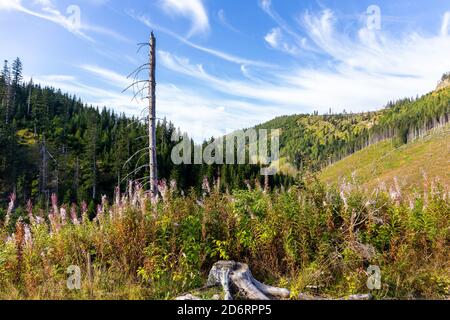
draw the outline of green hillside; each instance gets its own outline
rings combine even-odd
[[[431,182],[437,178],[442,182],[446,184],[450,184],[450,126],[448,125],[443,128],[431,131],[423,138],[399,147],[395,147],[394,143],[390,140],[378,143],[360,151],[324,169],[320,174],[321,180],[331,184],[344,181],[352,181],[363,185],[370,189],[384,183],[388,187],[394,183],[394,178],[397,178],[400,187],[406,187],[410,189],[423,189],[422,184],[427,181]]]
[[[285,165],[281,167],[286,173],[312,171],[319,172],[324,168],[350,156],[361,150],[371,147],[368,152],[379,152],[372,149],[382,149],[389,153],[395,150],[394,148],[411,143],[426,136],[434,128],[441,127],[450,121],[450,86],[414,99],[405,99],[388,103],[386,107],[376,112],[353,114],[348,113],[320,115],[297,115],[280,117],[258,126],[256,128],[281,129],[281,136],[280,141],[282,161]],[[389,143],[381,143],[382,148],[377,143],[390,140]],[[410,159],[404,161],[415,161],[414,156]],[[402,148],[408,149],[409,145]],[[378,159],[374,155],[372,159]],[[379,151],[383,155],[383,151]]]

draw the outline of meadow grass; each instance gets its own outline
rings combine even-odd
[[[392,189],[377,188],[370,191],[348,183],[328,187],[313,178],[302,186],[295,186],[286,191],[276,190],[267,193],[260,187],[230,194],[220,193],[214,186],[205,188],[203,198],[193,193],[184,195],[173,185],[160,184],[160,196],[153,200],[137,185],[131,184],[125,194],[117,193],[111,204],[104,198],[102,204],[98,206],[95,218],[90,220],[87,204],[59,205],[54,195],[51,209],[47,212],[28,204],[27,215],[16,219],[13,198],[0,227],[0,299],[169,299],[204,285],[210,268],[217,260],[230,259],[248,263],[255,277],[266,283],[289,288],[293,299],[297,299],[299,293],[311,293],[325,297],[332,298],[367,292],[368,265],[380,266],[382,277],[381,289],[372,292],[376,299],[394,298],[409,299],[444,299],[449,297],[450,281],[450,256],[449,252],[450,228],[450,195],[448,187],[429,182],[420,194],[404,194],[396,182]],[[81,268],[81,290],[69,290],[66,283],[68,278],[67,269],[71,264]]]

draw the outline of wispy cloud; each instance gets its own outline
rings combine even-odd
[[[441,35],[443,36],[447,36],[449,34],[450,24],[450,12],[446,12],[444,15],[443,22],[441,28]]]
[[[192,26],[190,32],[189,30],[188,38],[193,35],[197,33],[203,33],[209,31],[210,26],[209,23],[209,18],[206,10],[202,0],[161,0],[162,6],[167,13],[172,14],[182,15],[190,19]]]
[[[105,35],[116,39],[123,42],[130,42],[130,40],[111,29],[86,23],[82,19],[81,12],[78,6],[70,6],[67,8],[67,12],[63,13],[55,7],[53,0],[0,0],[0,10],[17,11],[42,19],[52,22],[62,27],[73,34],[83,39],[91,42],[95,42],[94,38],[87,34],[90,32]],[[94,5],[99,5],[105,3],[105,1],[97,2],[101,0],[92,0]]]
[[[256,124],[268,120],[277,115],[278,109],[264,104],[258,106],[249,102],[245,102],[240,99],[226,98],[201,93],[193,90],[188,86],[177,86],[170,83],[159,83],[157,89],[157,116],[160,120],[165,117],[176,124],[182,131],[188,132],[191,137],[198,142],[213,136],[221,136],[241,128],[248,127],[249,123]],[[34,82],[61,89],[82,98],[86,104],[101,107],[105,106],[112,109],[117,113],[124,113],[138,117],[144,117],[147,109],[147,100],[132,101],[132,92],[121,93],[122,89],[131,82],[126,76],[112,70],[96,65],[80,65],[80,70],[84,71],[88,77],[78,78],[70,75],[56,74],[37,76],[32,77]],[[105,84],[108,89],[104,89],[102,85],[85,84],[81,79],[88,78],[92,81]],[[265,112],[260,112],[262,107]]]
[[[80,24],[74,23],[74,20],[64,15],[58,10],[55,8],[51,0],[44,0],[28,1],[31,3],[29,7],[24,5],[23,0],[0,0],[0,10],[14,10],[36,17],[55,23],[61,26],[65,29],[74,34],[86,40],[90,41],[94,41],[92,38],[84,33]],[[34,4],[34,7],[39,7],[35,9],[30,7]]]
[[[319,67],[311,68],[296,66],[288,70],[270,73],[272,81],[265,80],[260,76],[257,82],[247,76],[245,79],[224,77],[224,75],[212,75],[200,64],[194,64],[189,59],[177,56],[167,52],[159,52],[159,60],[163,66],[175,72],[200,81],[202,85],[222,94],[251,101],[254,105],[277,106],[280,113],[311,112],[315,110],[326,113],[330,107],[336,111],[348,110],[357,111],[367,111],[382,107],[387,101],[422,94],[432,90],[443,72],[450,70],[450,61],[447,56],[450,51],[450,37],[438,33],[430,36],[422,36],[416,33],[407,34],[401,38],[391,36],[387,33],[363,27],[353,35],[339,31],[337,18],[332,10],[325,10],[318,14],[305,13],[300,20],[304,32],[321,55],[325,55],[328,62]],[[275,29],[274,33],[267,36],[266,41],[274,46],[279,46],[280,42],[277,33],[280,29]],[[248,68],[243,68],[242,73],[248,76]],[[260,112],[265,113],[264,107],[260,107]]]
[[[273,48],[290,54],[295,56],[299,54],[300,51],[299,48],[294,45],[292,45],[285,41],[283,36],[282,31],[278,26],[277,28],[273,28],[264,38],[267,43]]]
[[[274,67],[274,65],[272,64],[260,61],[248,59],[240,57],[218,50],[199,45],[165,28],[152,23],[148,17],[144,15],[139,15],[132,11],[127,11],[128,15],[134,19],[142,23],[148,27],[152,29],[160,31],[193,48],[226,61],[240,65],[246,65],[262,67]]]
[[[228,20],[226,16],[225,11],[222,9],[220,9],[217,14],[219,21],[223,26],[232,31],[236,33],[240,33],[240,31],[232,25],[231,24]]]
[[[267,15],[279,26],[279,28],[281,33],[281,29],[287,34],[294,39],[298,46],[305,45],[306,38],[300,35],[290,27],[288,23],[282,18],[280,16],[275,10],[273,10],[272,4],[272,0],[260,0],[260,6]]]
[[[80,68],[85,71],[89,72],[105,82],[119,88],[124,89],[130,85],[133,81],[122,75],[111,70],[94,65],[81,65]]]

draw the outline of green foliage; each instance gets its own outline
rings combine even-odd
[[[382,273],[382,289],[372,293],[378,298],[447,298],[450,283],[448,250],[450,213],[449,190],[436,185],[413,197],[402,193],[400,189],[395,196],[382,191],[370,193],[350,184],[328,188],[311,179],[302,187],[293,187],[284,192],[265,193],[260,189],[237,191],[230,195],[215,191],[199,200],[195,193],[184,196],[179,195],[176,189],[168,189],[163,200],[152,204],[139,187],[135,188],[129,201],[125,196],[113,205],[103,204],[93,221],[84,219],[80,225],[67,217],[63,218],[61,208],[53,209],[46,221],[38,223],[38,217],[43,213],[38,208],[34,209],[30,232],[24,232],[29,226],[20,221],[15,224],[15,230],[0,227],[0,298],[56,299],[167,299],[202,286],[213,263],[220,259],[231,259],[248,263],[256,277],[265,282],[286,286],[292,290],[292,299],[305,292],[331,297],[341,297],[351,294],[368,292],[366,268],[370,265],[379,265]],[[65,286],[67,276],[65,272],[69,265],[79,265],[83,273],[81,290],[70,291]],[[78,222],[82,212],[76,209]],[[90,278],[87,270],[92,267]],[[29,234],[21,238],[20,234]]]
[[[116,186],[125,189],[129,180],[140,180],[144,183],[148,174],[147,137],[148,131],[145,123],[138,119],[116,114],[105,107],[101,110],[84,104],[75,96],[64,94],[59,90],[30,83],[21,83],[21,65],[18,59],[14,64],[15,75],[11,81],[9,66],[5,64],[4,76],[0,77],[0,144],[2,148],[0,155],[0,205],[6,206],[9,194],[17,191],[20,205],[24,206],[28,199],[48,204],[50,195],[54,193],[70,202],[92,201],[99,203],[102,195],[112,196]],[[209,166],[205,165],[174,165],[171,159],[171,152],[177,142],[172,141],[172,137],[177,130],[174,125],[164,119],[158,121],[156,130],[157,140],[158,174],[160,179],[175,179],[179,187],[185,190],[195,187],[199,193],[204,176],[212,180],[221,176],[221,189],[247,188],[244,181],[248,180],[253,184],[255,180],[260,179],[259,167],[252,165]],[[293,181],[290,177],[277,176],[270,184],[282,183],[288,185]],[[21,178],[23,182],[19,191],[17,187]],[[14,99],[5,99],[14,92]],[[4,122],[7,112],[9,123]]]
[[[302,172],[306,170],[317,171],[330,164],[338,161],[370,145],[386,139],[393,139],[396,147],[412,141],[434,127],[441,126],[450,121],[450,87],[437,92],[433,92],[416,99],[405,99],[390,103],[383,109],[377,112],[373,112],[354,114],[345,113],[340,114],[312,115],[297,115],[280,117],[258,126],[256,128],[281,129],[280,143],[281,147],[281,155]]]

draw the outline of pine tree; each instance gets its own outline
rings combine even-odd
[[[11,75],[9,67],[8,60],[4,60],[4,66],[1,75],[2,81],[4,85],[2,96],[2,107],[4,110],[5,119],[5,123],[8,124],[9,122],[9,118],[11,99]]]
[[[12,84],[13,86],[17,86],[20,84],[23,79],[22,70],[23,70],[23,66],[21,60],[18,58],[16,58],[13,62],[11,70],[11,78]]]

